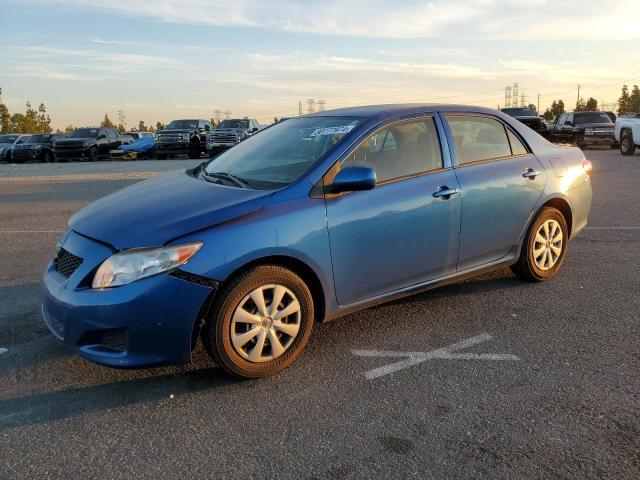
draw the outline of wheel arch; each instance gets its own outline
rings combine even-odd
[[[551,207],[555,208],[561,212],[564,217],[567,224],[568,233],[570,239],[572,234],[573,220],[573,213],[571,207],[569,203],[566,199],[559,197],[555,197],[545,201],[540,207],[536,213],[533,217],[532,222],[539,215],[543,208],[547,207]]]
[[[263,265],[276,265],[289,269],[301,278],[308,285],[314,304],[314,321],[321,322],[324,320],[326,312],[326,299],[325,290],[317,273],[308,264],[301,260],[292,256],[275,254],[277,255],[269,255],[252,260],[239,266],[232,272],[227,277],[205,301],[195,321],[192,336],[192,351],[195,346],[201,329],[204,324],[218,292],[228,283],[244,272],[252,268]]]

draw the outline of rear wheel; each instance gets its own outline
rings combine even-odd
[[[216,363],[228,372],[239,377],[256,378],[275,374],[288,366],[300,355],[306,344],[312,330],[314,311],[312,296],[303,280],[290,270],[276,265],[257,266],[243,273],[222,288],[218,294],[210,315],[202,331],[203,344]]]
[[[551,207],[544,207],[530,227],[523,245],[518,262],[511,267],[512,272],[521,279],[527,281],[545,281],[555,276],[562,264],[566,251],[568,239],[568,230],[565,218],[559,210]]]
[[[626,156],[635,154],[636,146],[630,133],[625,132],[622,136],[620,143],[620,150],[621,154]]]
[[[49,151],[45,151],[42,155],[42,163],[51,163],[54,161],[53,154]]]

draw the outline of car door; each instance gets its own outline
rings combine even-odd
[[[374,168],[377,176],[377,185],[372,190],[325,196],[327,218],[336,296],[340,305],[350,305],[455,272],[458,250],[460,200],[457,191],[457,181],[448,161],[444,164],[440,139],[444,134],[432,116],[402,121],[380,128],[351,150],[342,162],[335,166],[325,177],[325,185],[330,183],[332,177],[342,168],[359,165]],[[442,194],[446,189],[450,195]]]
[[[462,271],[497,261],[506,256],[516,243],[541,195],[546,181],[546,174],[542,165],[513,129],[495,117],[484,115],[451,113],[445,115],[455,151],[454,168],[461,190],[460,252],[457,270]]]

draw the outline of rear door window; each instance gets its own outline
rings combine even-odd
[[[459,165],[511,156],[512,152],[505,127],[502,123],[492,118],[478,116],[454,115],[448,114],[446,117],[453,136],[457,157]]]

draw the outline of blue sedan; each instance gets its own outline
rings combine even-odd
[[[72,217],[43,278],[46,289],[42,312],[50,331],[85,358],[114,367],[138,367],[187,362],[198,337],[218,365],[238,377],[261,377],[283,370],[301,354],[315,322],[330,320],[354,311],[508,265],[524,281],[546,281],[555,275],[562,265],[569,241],[586,225],[591,203],[590,164],[578,148],[555,146],[518,121],[498,111],[479,107],[443,105],[387,105],[349,108],[289,119],[266,129],[195,169],[164,175],[132,186],[91,204]]]

